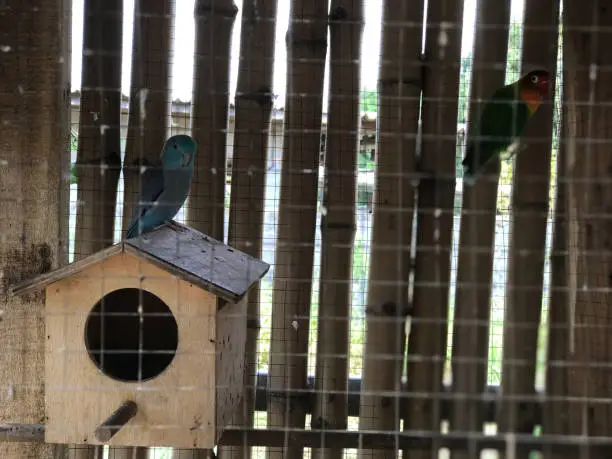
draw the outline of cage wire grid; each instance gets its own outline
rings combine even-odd
[[[607,235],[602,234],[609,211],[603,203],[608,180],[601,148],[605,141],[605,45],[609,14],[599,2],[583,5],[584,14],[572,22],[558,1],[514,0],[493,13],[499,2],[487,0],[423,2],[421,16],[409,17],[408,5],[392,1],[248,1],[207,3],[194,0],[169,2],[74,0],[71,11],[73,42],[73,84],[70,99],[71,171],[68,214],[57,217],[68,227],[68,262],[75,262],[122,240],[142,178],[142,166],[154,167],[164,141],[171,135],[190,134],[199,142],[191,193],[175,220],[249,253],[272,265],[248,299],[247,334],[256,335],[245,370],[256,373],[244,383],[251,407],[238,403],[242,418],[225,419],[241,440],[214,448],[219,457],[282,457],[373,457],[557,457],[564,446],[572,457],[598,457],[591,445],[610,446],[605,427],[607,342],[601,332],[607,328]],[[151,335],[173,339],[173,320],[214,319],[217,309],[210,306],[196,313],[178,278],[158,276],[138,260],[140,289],[128,306],[108,311],[105,293],[126,279],[115,271],[78,279],[101,289],[82,293],[85,298],[99,298],[80,313],[70,312],[74,299],[67,295],[57,314],[38,309],[41,322],[54,321],[66,329],[99,317],[99,347],[90,348],[95,363],[107,371],[105,359],[131,352],[138,359],[130,383],[143,392],[150,377],[143,364],[147,356],[185,355],[190,361],[214,359],[215,348],[155,349],[144,345]],[[508,84],[545,63],[555,66],[553,89],[537,121],[544,132],[527,131],[525,144],[513,158],[501,161],[499,177],[483,177],[468,191],[461,164],[473,117],[498,83]],[[56,453],[57,457],[200,457],[188,449],[71,446]],[[108,322],[135,319],[138,341],[132,348],[108,348]],[[250,216],[238,220],[257,228],[258,240],[231,226],[233,206]],[[2,177],[30,170],[29,159],[2,161]],[[334,361],[346,370],[346,380],[327,389]],[[82,335],[62,351],[67,362],[83,352]],[[378,280],[371,261],[376,251],[392,281]],[[148,288],[161,292],[175,307],[152,306]],[[204,375],[194,391],[215,391],[214,375]],[[186,385],[179,371],[164,381],[178,391]],[[372,305],[373,291],[393,292],[386,303]],[[7,334],[20,334],[17,314],[4,325]],[[574,365],[579,376],[561,386],[562,372]],[[397,80],[381,80],[378,65],[395,70]],[[593,39],[580,51],[575,43],[578,31]],[[452,374],[464,366],[462,383],[470,392],[461,392]],[[258,51],[255,30],[274,48]],[[418,83],[398,84],[413,77],[414,68],[425,68]],[[386,225],[395,240],[385,241],[375,235]],[[546,36],[556,39],[534,52],[535,41]],[[539,311],[526,315],[520,309],[537,302]],[[365,433],[392,434],[376,443]],[[419,258],[436,261],[429,269],[419,268]],[[457,111],[450,131],[446,106]],[[21,51],[7,44],[0,49],[6,56]],[[424,355],[411,353],[411,347],[430,347]],[[342,301],[349,314],[332,315]],[[21,389],[5,377],[9,394]],[[322,336],[322,319],[335,325]],[[269,85],[257,94],[250,81]],[[472,356],[463,355],[456,346],[478,351]],[[566,1],[569,12],[578,12],[577,2]],[[214,270],[215,251],[204,255]],[[349,337],[345,343],[333,343],[335,334]],[[49,6],[25,14],[49,14]],[[184,425],[159,425],[160,429],[183,429]],[[360,60],[341,55],[360,50]],[[527,155],[550,157],[550,162],[533,160]],[[4,349],[17,354],[24,343]],[[177,242],[173,257],[185,256]],[[68,365],[63,365],[63,379],[70,380]],[[342,436],[342,431],[365,434],[357,437]],[[147,331],[147,321],[161,324]],[[419,366],[432,373],[418,376]]]

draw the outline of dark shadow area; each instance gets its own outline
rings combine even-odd
[[[133,288],[116,290],[106,295],[92,309],[85,324],[85,342],[89,355],[97,367],[105,374],[114,379],[127,382],[145,381],[161,374],[172,362],[178,346],[178,329],[176,320],[167,305],[156,296],[144,290]]]

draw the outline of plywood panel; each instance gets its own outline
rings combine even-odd
[[[149,263],[123,252],[47,287],[46,317],[47,331],[46,360],[46,441],[58,443],[98,443],[93,436],[94,429],[126,399],[134,400],[139,406],[138,415],[108,443],[115,445],[142,446],[169,445],[179,447],[209,448],[215,444],[215,352],[216,326],[215,319],[216,299],[213,295],[179,279]],[[142,383],[124,383],[112,380],[101,373],[90,359],[85,348],[84,329],[87,313],[103,295],[118,288],[143,288],[161,298],[173,312],[179,328],[179,340],[177,354],[170,366],[158,377]]]
[[[246,315],[247,297],[238,303],[230,303],[220,310],[217,316],[217,363],[216,370],[217,392],[217,411],[218,435],[231,419],[240,402],[243,392],[243,380],[244,354],[246,338]]]

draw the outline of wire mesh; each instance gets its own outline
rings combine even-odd
[[[65,432],[91,432],[69,447],[55,450],[56,457],[224,457],[425,458],[604,457],[610,446],[607,432],[608,404],[608,240],[607,85],[609,14],[603,2],[458,0],[409,4],[399,0],[220,1],[178,0],[168,2],[76,0],[67,9],[61,1],[36,1],[37,8],[14,7],[28,17],[55,14],[65,41],[72,32],[71,91],[63,106],[57,81],[67,77],[47,62],[43,82],[21,81],[18,73],[6,74],[3,131],[40,131],[28,144],[13,135],[0,144],[1,201],[8,206],[2,237],[2,320],[7,422],[45,423],[54,439],[62,436],[57,416],[65,420]],[[164,140],[178,134],[192,135],[198,144],[191,192],[174,219],[217,243],[184,246],[185,238],[168,236],[163,257],[147,247],[156,237],[143,236],[132,254],[104,252],[114,244],[122,248],[146,168],[157,168]],[[494,90],[540,67],[551,72],[550,89],[527,128],[513,157],[499,160],[499,170],[484,170],[471,185],[461,164],[468,144],[477,140],[479,115]],[[22,39],[36,21],[23,19],[0,39],[0,50],[13,64],[30,52],[63,63],[69,54],[67,43],[43,48]],[[108,447],[90,448],[94,429],[126,398],[137,398],[143,410]],[[44,296],[11,297],[9,288],[68,263],[77,267]],[[222,287],[205,294],[212,277],[226,286],[238,277],[249,287],[239,308]],[[215,452],[172,447],[188,438],[196,444],[209,437]],[[29,91],[49,92],[56,105],[26,103]],[[249,263],[222,262],[229,249],[252,255]],[[271,265],[265,276],[250,283],[258,258]],[[130,435],[140,438],[140,448],[121,449]],[[51,115],[59,109],[69,112],[69,126]],[[71,419],[71,404],[84,418]],[[27,393],[36,401],[22,409]],[[191,265],[176,274],[181,259]]]

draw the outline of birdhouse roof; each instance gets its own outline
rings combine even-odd
[[[126,252],[143,259],[227,301],[236,302],[243,298],[254,283],[260,280],[269,270],[270,265],[184,225],[173,221],[146,234],[123,241],[76,262],[24,282],[11,288],[12,295],[19,295],[43,288],[62,279],[66,278],[87,267],[121,253]]]

